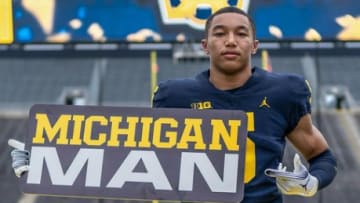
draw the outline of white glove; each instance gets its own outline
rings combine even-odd
[[[17,177],[21,177],[22,175],[23,174],[29,170],[29,160],[30,154],[29,152],[25,150],[25,144],[21,142],[14,139],[9,139],[8,141],[8,145],[14,148],[16,148],[11,151],[12,163],[12,167]]]
[[[307,169],[302,163],[298,154],[295,154],[294,159],[294,171],[290,172],[286,171],[286,167],[282,165],[282,163],[279,164],[278,169],[266,169],[265,172],[266,176],[275,177],[277,186],[282,193],[288,195],[297,195],[309,197],[314,195],[318,189],[318,179],[310,174]]]

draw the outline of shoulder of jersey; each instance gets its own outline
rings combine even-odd
[[[198,85],[198,81],[194,79],[186,78],[184,79],[178,79],[168,80],[160,84],[160,88],[167,88],[171,89],[171,91],[181,90],[186,89],[190,87],[194,87]]]
[[[292,73],[278,73],[270,72],[272,73],[267,72],[268,73],[264,73],[266,78],[270,82],[281,85],[287,86],[292,86],[297,84],[300,82],[301,84],[304,80],[304,78],[300,75]],[[267,71],[263,71],[265,72]]]

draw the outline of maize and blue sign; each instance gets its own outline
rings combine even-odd
[[[247,121],[246,113],[239,111],[211,110],[202,111],[189,109],[165,109],[81,106],[49,105],[36,105],[31,108],[29,119],[29,133],[26,139],[26,149],[30,151],[30,171],[21,178],[23,192],[27,193],[45,195],[72,196],[92,198],[104,198],[127,199],[195,201],[216,202],[239,202],[243,199],[244,181],[244,170]]]

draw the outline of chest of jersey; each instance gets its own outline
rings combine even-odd
[[[190,108],[201,110],[212,109],[217,109],[240,110],[247,112],[249,123],[255,125],[247,130],[250,132],[255,132],[259,135],[264,135],[272,136],[281,135],[285,134],[287,128],[286,115],[284,115],[283,109],[279,109],[279,102],[280,98],[275,95],[258,94],[246,95],[237,95],[226,92],[223,94],[215,94],[204,96],[199,96],[195,94],[191,95],[182,99],[181,102],[184,102],[183,106]]]

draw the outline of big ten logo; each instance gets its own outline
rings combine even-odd
[[[206,20],[211,14],[224,7],[231,6],[238,7],[247,12],[249,6],[250,0],[158,0],[161,15],[164,23],[169,25],[186,24],[195,29],[199,30],[204,29]]]
[[[213,108],[211,102],[209,101],[202,101],[204,102],[200,102],[192,103],[191,106],[192,109],[196,109],[200,110],[205,109],[211,109]]]

